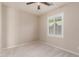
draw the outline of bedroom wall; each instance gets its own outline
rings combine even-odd
[[[19,9],[14,8],[5,6],[3,4],[2,9],[2,42],[1,40],[2,44],[2,48],[12,47],[20,44],[28,43],[29,41],[36,40],[38,38],[37,31],[37,16],[33,15],[34,14],[30,14],[27,12],[23,11]]]
[[[71,3],[67,5],[65,5],[49,12],[40,16],[40,27],[39,25],[40,29],[40,36],[39,36],[41,41],[42,41],[52,46],[54,45],[55,46],[61,48],[63,48],[69,51],[73,52],[77,54],[79,54],[79,3]],[[63,12],[64,12],[64,37],[62,38],[53,37],[49,37],[47,34],[47,17],[52,16],[56,14],[60,13]]]
[[[1,45],[2,33],[2,6],[0,2],[0,47],[1,49]]]

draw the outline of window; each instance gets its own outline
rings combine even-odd
[[[48,35],[50,36],[63,37],[63,30],[64,18],[63,20],[64,13],[60,13],[60,14],[54,16],[48,17]]]

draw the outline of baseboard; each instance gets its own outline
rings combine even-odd
[[[41,42],[48,45],[49,46],[57,48],[62,50],[73,54],[79,56],[79,53],[74,52],[70,50],[60,47],[59,47],[55,45],[51,45],[48,43],[44,41],[39,41]]]
[[[32,40],[32,41],[23,42],[23,43],[16,45],[10,46],[6,48],[2,48],[0,51],[0,52],[8,49],[11,49],[23,46],[31,44],[35,42],[36,42],[36,40]]]
[[[60,49],[67,52],[71,53],[75,55],[78,55],[79,57],[79,53],[74,52],[70,50],[60,47],[59,47],[55,45],[52,46],[59,49]]]

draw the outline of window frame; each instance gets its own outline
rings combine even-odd
[[[64,35],[64,13],[62,12],[63,13],[59,13],[55,15],[51,16],[50,15],[47,19],[47,33],[49,37],[62,37],[63,39]],[[63,22],[62,25],[62,34],[60,35],[55,34],[55,23],[54,26],[54,34],[50,34],[49,31],[49,20],[50,18],[54,18],[54,22],[55,20],[55,18],[59,16],[61,16],[63,21],[61,22]]]

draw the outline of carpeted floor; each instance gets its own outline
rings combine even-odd
[[[76,55],[66,52],[56,48],[48,46],[48,45],[43,44],[39,42],[35,42],[35,43],[27,45],[26,45],[19,47],[9,49],[3,50],[4,51],[0,52],[0,56],[3,57],[78,57]]]

